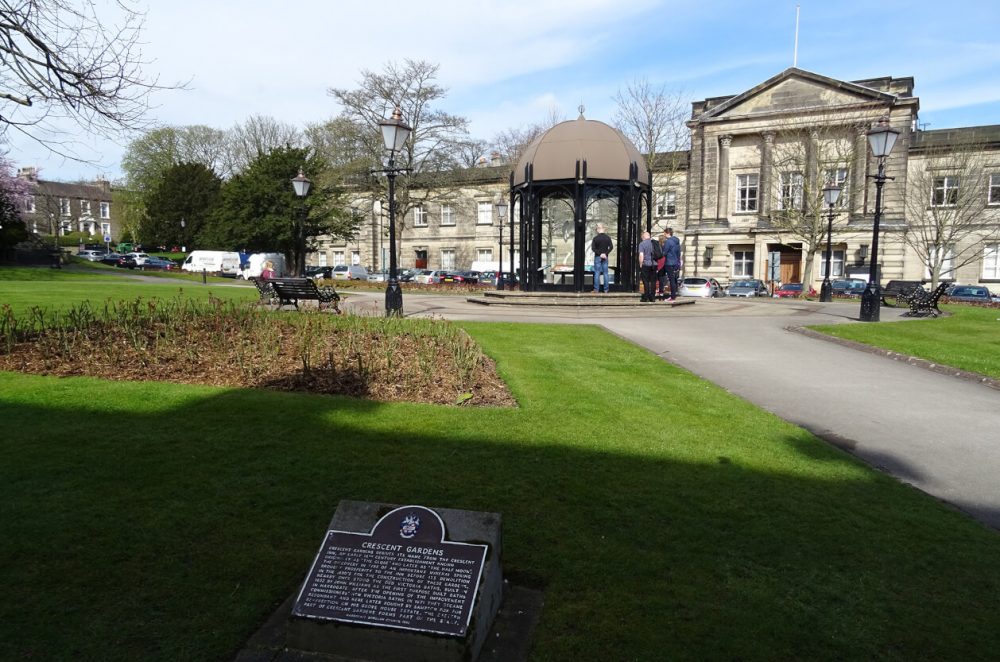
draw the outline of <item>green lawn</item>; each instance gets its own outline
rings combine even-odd
[[[7,304],[18,314],[34,306],[52,310],[68,307],[86,300],[93,305],[100,304],[110,299],[119,300],[134,299],[138,297],[151,298],[163,298],[179,295],[202,299],[212,296],[218,298],[245,300],[249,301],[257,298],[256,289],[251,286],[235,287],[233,279],[224,279],[204,285],[199,281],[185,282],[170,278],[158,278],[159,282],[143,282],[131,279],[126,274],[85,269],[17,268],[0,267],[0,305]]]
[[[937,318],[872,324],[830,325],[810,327],[815,330],[834,336],[929,360],[938,363],[1000,379],[1000,309],[976,307],[954,304],[941,307],[951,316]]]
[[[471,409],[384,403],[290,393],[0,374],[0,587],[0,659],[228,659],[302,580],[339,500],[347,498],[500,512],[504,518],[504,568],[511,582],[544,590],[545,604],[534,643],[533,660],[784,659],[988,659],[1000,649],[1000,537],[935,500],[870,469],[796,428],[594,327],[468,324],[469,329],[494,358],[521,405],[518,409]]]

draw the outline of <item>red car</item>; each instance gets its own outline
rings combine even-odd
[[[800,283],[784,283],[774,291],[774,297],[781,298],[795,298],[800,297],[803,293],[803,285]]]

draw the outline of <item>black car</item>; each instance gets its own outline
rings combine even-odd
[[[118,262],[123,256],[119,253],[111,252],[113,253],[108,253],[101,257],[98,261],[104,264],[112,266],[116,266]]]
[[[121,255],[114,265],[121,268],[135,269],[137,265],[135,257],[130,255]]]
[[[839,279],[832,281],[831,286],[832,294],[855,297],[859,296],[863,293],[867,286],[867,282],[860,279]]]
[[[309,278],[313,278],[332,279],[333,266],[306,266],[304,270],[304,275]]]
[[[481,272],[477,271],[463,271],[458,273],[464,278],[466,283],[473,284],[480,282],[481,276]]]

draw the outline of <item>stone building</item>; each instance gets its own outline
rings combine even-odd
[[[95,237],[98,243],[106,234],[117,238],[119,229],[114,220],[112,210],[112,194],[110,182],[100,179],[92,183],[66,183],[39,179],[34,167],[19,168],[18,177],[32,184],[33,194],[26,199],[21,215],[28,229],[36,234],[59,235],[76,232]]]
[[[831,275],[867,278],[872,241],[875,188],[871,178],[878,166],[869,151],[865,132],[883,115],[901,133],[887,161],[879,249],[881,279],[931,280],[929,265],[937,265],[939,277],[965,283],[1000,283],[1000,125],[928,131],[920,129],[913,79],[889,77],[846,82],[792,67],[741,94],[695,101],[689,122],[690,149],[687,153],[658,155],[657,164],[674,164],[653,170],[652,230],[673,227],[682,240],[685,276],[712,276],[725,284],[739,278],[805,283],[819,289],[825,268],[826,230],[830,209],[823,204],[822,188],[831,181],[842,188],[841,196],[834,208]],[[416,209],[401,220],[400,267],[462,269],[497,258],[500,237],[491,204],[498,195],[509,196],[509,168],[490,166],[462,173],[463,184],[448,201]],[[384,207],[360,194],[355,207],[370,220],[353,243],[324,243],[312,261],[329,264],[357,262],[378,269],[385,264],[387,221]],[[508,265],[509,233],[504,238],[504,264]]]

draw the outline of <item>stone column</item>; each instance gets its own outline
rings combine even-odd
[[[818,152],[819,132],[814,130],[809,132],[809,141],[806,147],[806,167],[803,176],[803,204],[805,208],[809,208],[809,206],[816,198],[813,186],[821,188],[825,184],[820,181],[819,175]]]
[[[868,150],[867,128],[858,126],[855,138],[855,147],[854,161],[852,168],[849,196],[850,216],[859,218],[864,216],[864,204],[866,189],[866,170]]]
[[[720,138],[720,145],[719,166],[718,171],[717,218],[720,220],[728,219],[729,213],[729,182],[730,178],[729,165],[729,151],[732,140],[732,135],[725,135]]]
[[[760,187],[759,194],[760,201],[759,208],[759,216],[764,217],[769,216],[771,207],[771,199],[773,176],[773,149],[775,133],[770,131],[762,133],[761,162]]]

